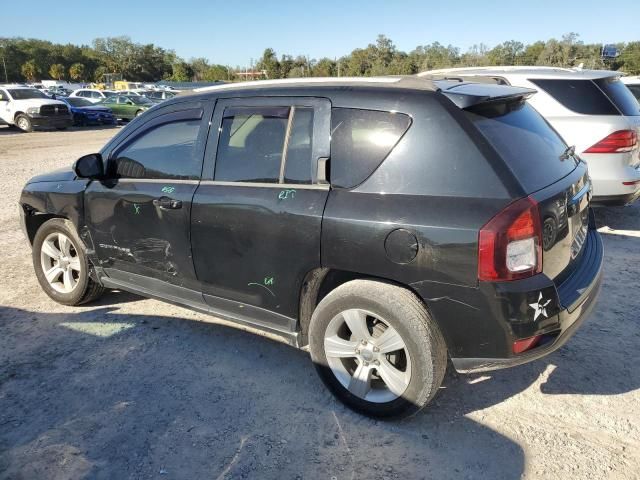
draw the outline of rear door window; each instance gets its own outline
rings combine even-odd
[[[593,115],[619,115],[620,113],[616,107],[603,92],[593,81],[589,80],[551,79],[530,79],[531,82],[545,91],[566,108],[580,114]]]
[[[465,110],[467,116],[508,165],[528,193],[537,191],[557,181],[572,172],[576,167],[576,161],[572,156],[564,160],[560,158],[568,146],[557,133],[536,110],[525,102],[511,102],[509,103],[487,103]]]
[[[371,110],[344,108],[333,108],[331,122],[331,148],[330,179],[333,186],[345,188],[352,188],[358,185],[368,178],[379,166],[392,150],[411,125],[411,118],[406,114]]]
[[[616,106],[621,113],[626,116],[640,116],[640,105],[637,100],[626,86],[620,81],[619,77],[614,77],[616,76],[595,80],[594,81],[598,86],[609,98]]]
[[[225,110],[222,123],[215,168],[215,180],[221,181],[272,183],[278,183],[289,115],[290,107],[232,107]]]

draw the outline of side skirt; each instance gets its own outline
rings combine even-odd
[[[287,324],[295,324],[295,320],[257,307],[223,299],[219,299],[219,304],[240,309],[243,312],[236,312],[225,309],[213,307],[205,303],[203,296],[200,292],[182,287],[172,285],[162,281],[144,276],[112,269],[98,269],[102,271],[99,280],[105,287],[123,290],[146,297],[151,298],[212,315],[231,322],[280,337],[288,344],[297,348],[300,347],[299,332],[275,327],[271,323],[278,323],[282,324],[285,319]]]

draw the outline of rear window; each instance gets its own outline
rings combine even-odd
[[[620,113],[616,107],[596,84],[590,80],[542,79],[531,79],[530,81],[545,91],[566,108],[580,114],[595,115],[619,115]]]
[[[330,174],[331,184],[336,187],[351,188],[357,186],[372,174],[393,149],[400,139],[408,129],[411,123],[411,118],[406,114],[361,109],[339,108],[333,108],[331,123],[331,153]]]
[[[564,141],[536,110],[525,102],[512,102],[510,103],[493,103],[483,104],[464,111],[467,116],[508,165],[529,194],[553,183],[565,176],[575,169],[576,163],[573,158],[560,160],[567,147]]]
[[[609,77],[607,78],[599,79],[594,81],[616,106],[623,115],[630,116],[640,116],[640,105],[637,100],[629,90],[619,79],[619,77]]]

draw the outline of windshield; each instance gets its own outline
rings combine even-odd
[[[557,133],[536,110],[524,101],[505,103],[485,103],[466,110],[467,116],[511,169],[528,193],[536,191],[558,181],[576,168],[575,157],[563,155],[567,150],[567,145]]]
[[[92,102],[83,98],[75,97],[72,97],[65,99],[68,103],[75,107],[79,107],[92,106],[93,104]]]
[[[34,89],[26,88],[21,89],[8,89],[8,93],[14,100],[35,99],[43,99],[41,98],[47,99],[48,97],[44,94],[38,90]]]

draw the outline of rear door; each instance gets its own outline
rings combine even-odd
[[[276,328],[291,329],[298,314],[298,300],[302,282],[307,272],[320,266],[320,245],[322,216],[329,189],[318,175],[318,160],[329,156],[330,126],[330,103],[327,99],[295,97],[227,99],[217,101],[208,143],[203,180],[194,197],[192,215],[192,246],[196,273],[206,300],[210,306],[245,314],[260,322],[265,322]]]

